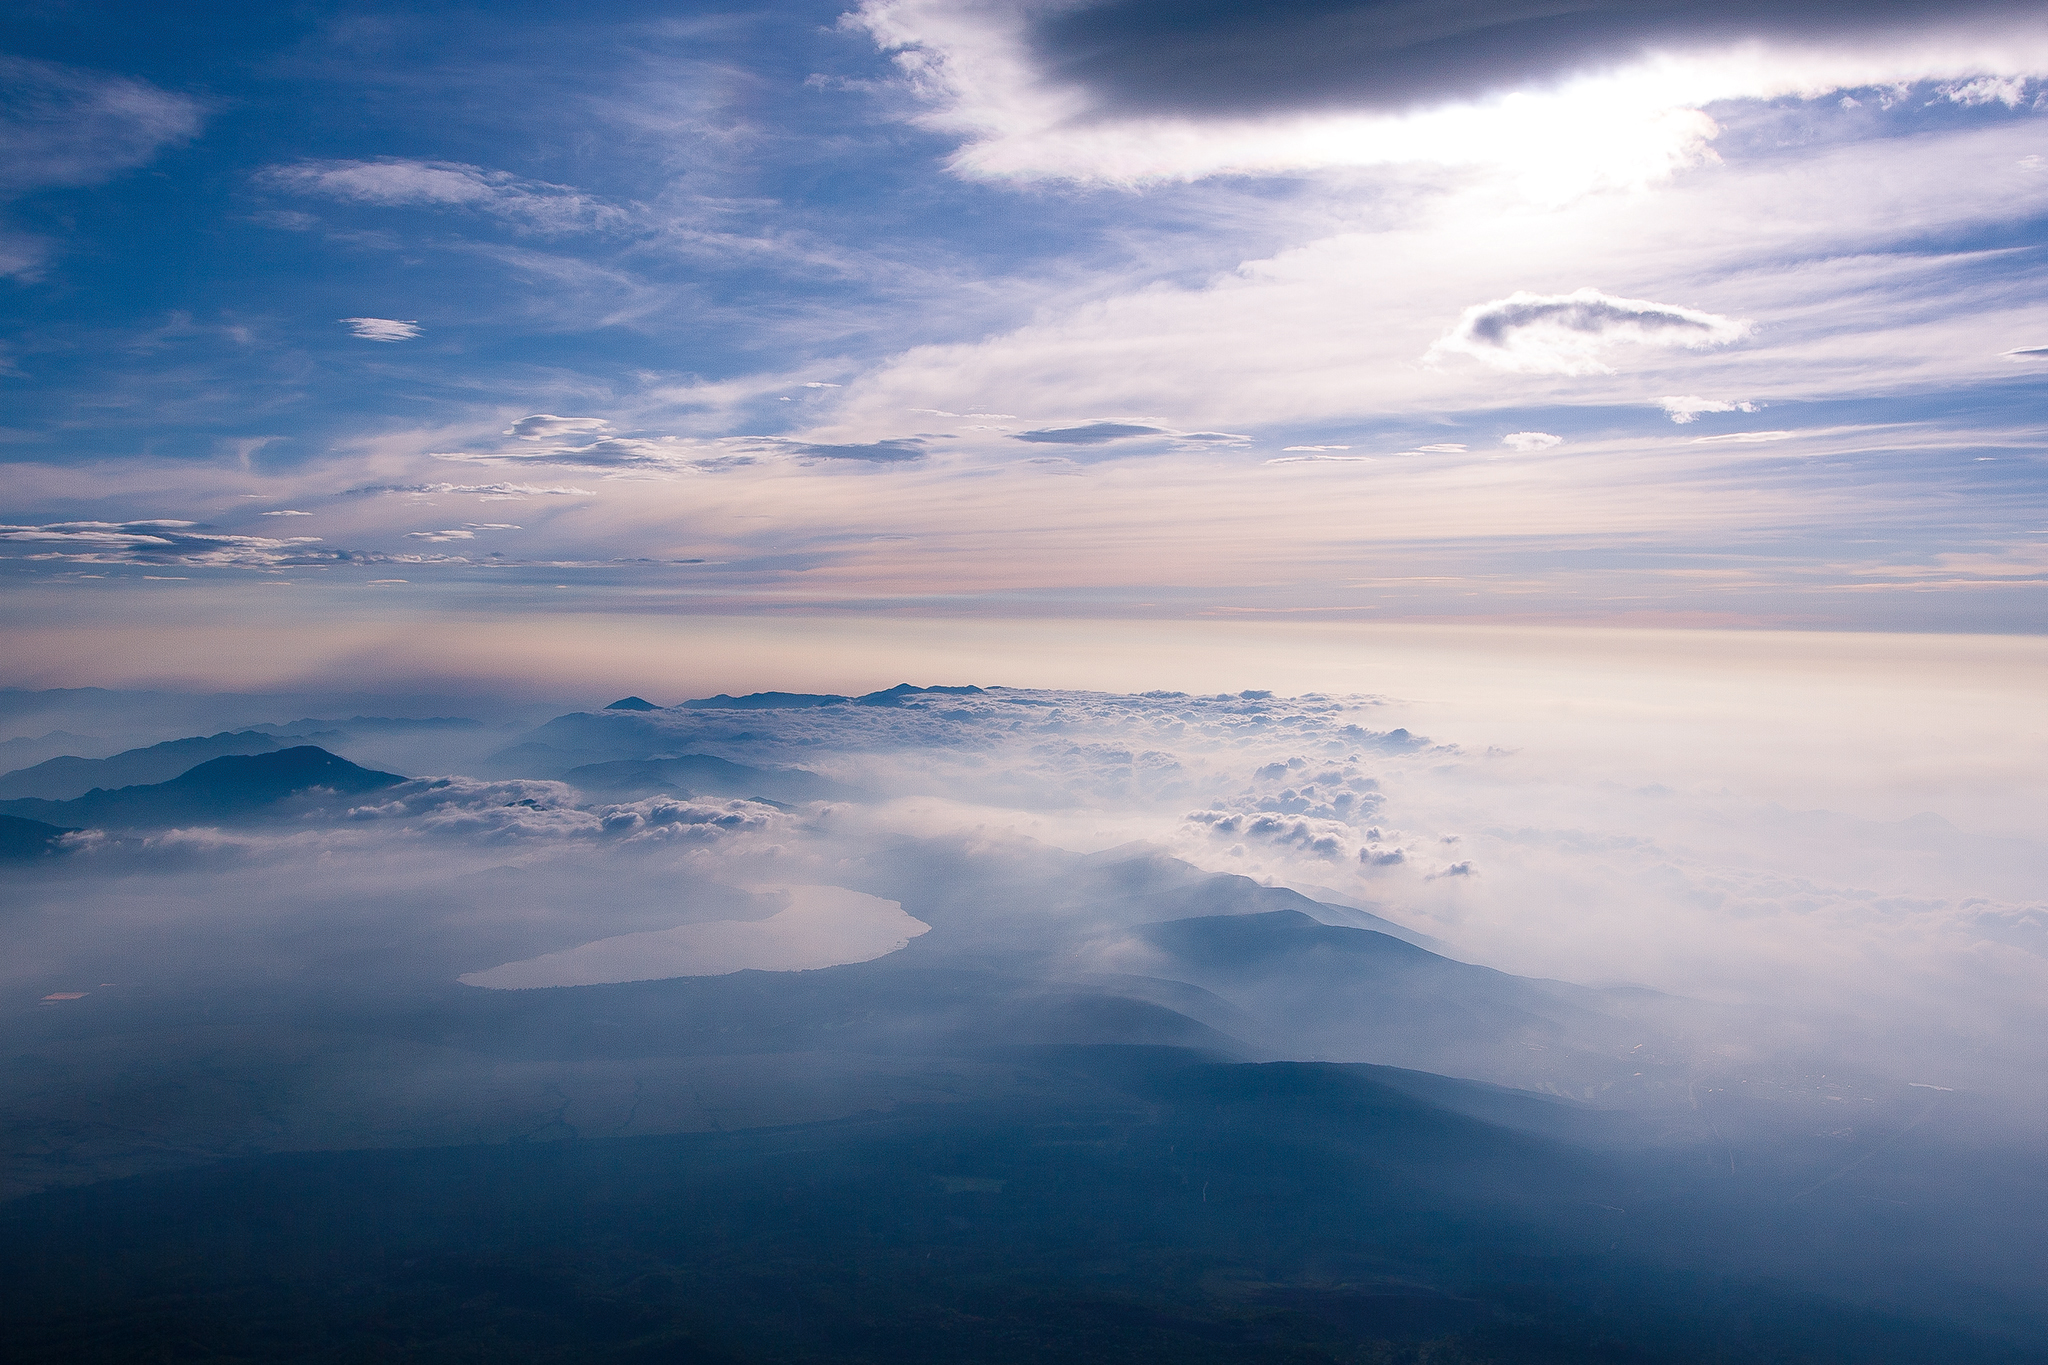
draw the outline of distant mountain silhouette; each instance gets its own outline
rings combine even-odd
[[[275,751],[280,745],[273,736],[250,730],[181,739],[129,750],[101,759],[61,756],[0,776],[0,799],[37,798],[56,801],[72,799],[96,788],[108,789],[167,781],[212,758],[229,755],[247,755]]]
[[[16,861],[42,857],[55,851],[57,840],[73,830],[32,819],[0,815],[0,861]]]
[[[924,695],[983,695],[985,690],[975,685],[917,687],[904,682],[891,688],[863,695],[855,700],[855,704],[871,706],[898,706],[907,698]]]
[[[756,768],[709,755],[695,754],[671,758],[601,762],[570,768],[560,779],[592,794],[639,797],[667,791],[733,797],[764,797],[784,802],[869,800],[868,793],[801,768]]]
[[[634,694],[609,704],[604,710],[652,711],[662,709],[654,704]]]
[[[29,799],[0,802],[0,814],[88,827],[145,827],[252,817],[291,797],[317,790],[351,794],[383,789],[407,780],[399,775],[366,769],[310,744],[263,754],[223,756],[197,765],[170,781],[112,789],[95,789],[76,799],[59,801]]]
[[[40,736],[21,736],[0,742],[0,764],[8,765],[7,772],[55,757],[70,754],[83,754],[88,751],[103,752],[106,744],[100,737],[75,733],[61,729],[50,731]]]
[[[770,691],[738,696],[721,694],[708,698],[687,700],[680,704],[685,709],[801,709],[849,703],[851,698],[835,694],[804,694]]]

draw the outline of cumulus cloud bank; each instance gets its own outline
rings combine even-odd
[[[1565,295],[1544,295],[1523,291],[1467,308],[1453,328],[1434,343],[1424,358],[1432,361],[1457,353],[1507,371],[1575,375],[1614,373],[1603,357],[1617,347],[1703,349],[1738,341],[1751,330],[1748,323],[1696,309],[1609,295],[1589,286]]]

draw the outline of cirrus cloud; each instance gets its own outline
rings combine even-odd
[[[352,317],[339,320],[358,338],[382,342],[398,342],[413,339],[420,335],[422,330],[416,321],[397,320],[369,317]]]
[[[487,214],[534,232],[555,233],[616,227],[628,221],[630,215],[568,186],[530,180],[462,162],[393,159],[306,161],[267,169],[257,177],[261,183],[289,192],[375,206],[470,210]]]

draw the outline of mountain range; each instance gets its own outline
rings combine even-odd
[[[0,814],[63,825],[104,828],[141,828],[257,818],[288,799],[318,790],[353,795],[392,787],[407,780],[395,774],[362,768],[317,746],[305,745],[250,755],[225,755],[193,766],[169,781],[92,790],[71,800],[20,799],[0,801]]]

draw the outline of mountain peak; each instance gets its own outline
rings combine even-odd
[[[631,695],[609,704],[604,710],[645,711],[651,711],[664,709],[636,695]]]

